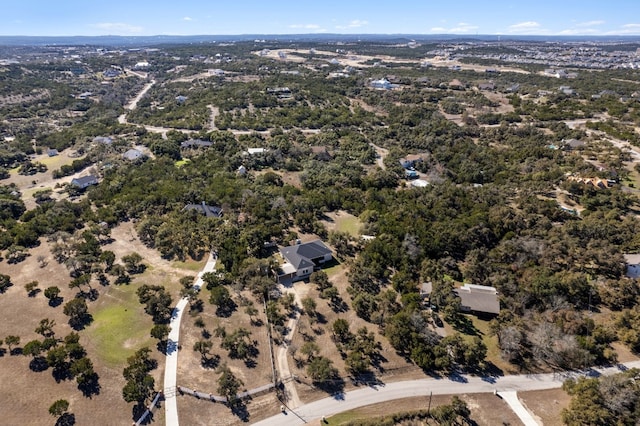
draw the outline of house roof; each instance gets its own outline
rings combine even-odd
[[[97,178],[92,175],[88,175],[90,176],[85,176],[72,179],[71,182],[72,185],[83,187],[93,184],[97,183]]]
[[[184,141],[181,143],[181,147],[183,148],[194,147],[192,146],[199,147],[209,147],[213,145],[212,141],[207,141],[199,139],[189,139],[191,140]]]
[[[626,264],[631,265],[636,265],[640,264],[640,254],[623,254]]]
[[[211,206],[204,203],[198,204],[187,204],[183,210],[195,210],[200,213],[205,215],[207,217],[222,217],[222,208],[217,206]]]
[[[500,307],[497,290],[494,287],[470,284],[466,284],[462,287],[454,289],[454,292],[460,297],[462,307],[467,308],[472,311],[483,313],[498,314],[500,313]]]
[[[331,250],[320,240],[315,240],[310,242],[284,247],[280,250],[280,252],[284,258],[298,270],[307,267],[312,267],[315,265],[312,260],[323,257],[327,254],[332,254]]]
[[[143,156],[142,152],[136,149],[130,149],[123,154],[123,157],[128,160],[136,160],[142,157]]]

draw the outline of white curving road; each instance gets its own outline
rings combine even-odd
[[[188,298],[181,298],[173,310],[170,325],[170,331],[168,338],[166,361],[164,377],[165,410],[166,426],[179,426],[176,393],[175,391],[177,376],[179,337],[180,324],[183,313],[188,303]],[[202,271],[198,274],[198,278],[193,288],[199,291],[203,284],[202,275],[207,272],[214,272],[217,259],[212,252]]]
[[[493,393],[497,391],[526,391],[559,388],[567,378],[583,375],[595,376],[613,374],[627,368],[640,368],[640,361],[633,361],[616,367],[600,368],[579,372],[556,374],[515,375],[498,377],[483,378],[464,375],[442,379],[425,379],[390,383],[381,387],[367,387],[344,393],[336,397],[329,397],[301,406],[294,413],[280,414],[256,423],[261,426],[287,426],[301,425],[307,422],[317,421],[324,416],[329,416],[349,410],[368,405],[402,398],[435,395],[447,395],[473,393]]]

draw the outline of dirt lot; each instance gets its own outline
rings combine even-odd
[[[561,389],[553,389],[555,390],[537,391],[519,392],[518,396],[522,403],[532,412],[536,415],[537,419],[541,421],[545,425],[550,425],[561,424],[561,413],[562,409],[568,407],[571,398],[566,392]]]

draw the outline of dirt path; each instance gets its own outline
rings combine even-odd
[[[218,130],[215,124],[215,119],[219,114],[219,108],[212,105],[207,105],[211,112],[210,117],[210,122],[209,126],[212,131]]]
[[[384,163],[384,159],[388,156],[389,150],[378,146],[372,143],[369,144],[375,149],[377,155],[376,156],[376,162],[379,167],[383,170],[387,169]]]
[[[155,80],[151,80],[148,84],[146,84],[140,92],[125,106],[125,110],[134,110],[137,106],[137,105],[140,100],[151,88],[156,82]],[[118,117],[118,122],[121,124],[128,124],[126,117],[126,112]]]

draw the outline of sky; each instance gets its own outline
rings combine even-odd
[[[55,36],[140,35],[207,35],[335,33],[346,34],[455,34],[546,35],[640,35],[640,0],[497,0],[491,1],[469,0],[399,0],[391,1],[369,0],[172,0],[105,0],[96,2],[89,0],[0,0],[0,35]]]

